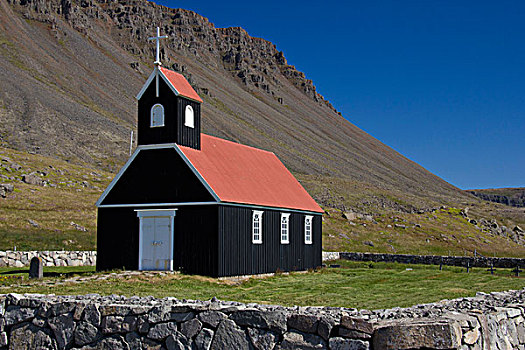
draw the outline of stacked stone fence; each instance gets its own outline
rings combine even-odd
[[[323,252],[323,261],[331,260],[344,259],[354,261],[389,262],[394,262],[408,264],[417,264],[459,266],[464,267],[468,265],[471,267],[490,267],[492,263],[495,268],[514,268],[518,266],[525,269],[525,259],[504,257],[504,258],[477,256],[479,257],[455,256],[423,255],[395,254],[371,253],[349,252]],[[0,251],[0,267],[22,267],[29,266],[31,259],[36,256],[42,258],[45,266],[96,266],[96,251]]]
[[[22,267],[29,266],[30,262],[33,257],[38,257],[42,258],[44,266],[96,266],[96,251],[0,251],[0,267]]]
[[[352,252],[323,252],[323,261],[342,259],[354,261],[387,262],[393,262],[407,264],[443,265],[450,266],[455,266],[466,267],[467,265],[471,267],[490,267],[491,265],[495,268],[514,268],[518,266],[525,269],[525,259],[505,257],[484,257],[480,256],[476,257],[460,256],[419,255],[397,254],[368,253]]]
[[[330,307],[286,307],[221,301],[214,299],[207,301],[180,300],[173,298],[156,299],[152,297],[101,296],[94,294],[82,296],[26,295],[12,294],[0,296],[0,349],[189,349],[283,349],[352,349],[356,350],[399,349],[525,349],[525,290],[486,294],[479,293],[474,297],[445,301],[402,309],[398,308],[372,311]]]

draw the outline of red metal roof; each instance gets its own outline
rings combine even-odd
[[[184,154],[212,189],[223,202],[228,202],[304,210],[315,212],[324,212],[277,157],[273,153],[207,135],[201,133],[201,151],[183,146],[179,146]]]
[[[200,97],[195,91],[183,75],[162,67],[160,67],[160,70],[178,92],[182,96],[195,100],[202,103],[204,101]]]

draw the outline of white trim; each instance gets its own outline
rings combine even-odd
[[[176,144],[175,143],[175,148],[177,152],[183,159],[193,172],[198,178],[201,182],[208,190],[209,192],[217,202],[220,202],[220,199],[213,189],[211,187],[197,169],[186,156],[180,149],[178,145]]]
[[[276,210],[278,211],[285,210],[289,212],[296,213],[307,214],[318,215],[322,215],[322,213],[320,212],[316,212],[298,209],[279,207],[264,206],[262,205],[246,204],[240,203],[226,202],[220,201],[218,204],[222,205],[235,206],[255,209],[268,210]]]
[[[144,150],[159,149],[174,148],[179,155],[185,162],[216,201],[216,202],[220,202],[220,199],[211,187],[193,165],[176,144],[171,143],[169,144],[164,144],[144,145],[138,146],[133,154],[115,177],[110,184],[102,194],[96,203],[96,207],[101,207],[101,204],[106,197],[118,181],[123,174],[133,161],[140,151]]]
[[[159,103],[157,103],[153,105],[150,110],[150,128],[159,127],[164,127],[165,125],[165,110],[163,105]],[[157,125],[153,125],[154,123],[154,110],[157,106],[161,107],[162,113],[162,123]]]
[[[203,205],[219,205],[239,207],[249,208],[253,209],[270,210],[274,210],[279,211],[284,209],[292,213],[308,214],[317,215],[321,215],[321,213],[286,208],[276,207],[260,206],[248,204],[237,203],[223,202],[219,200],[215,202],[191,202],[169,203],[148,203],[126,204],[112,204],[100,205],[97,207],[104,208],[133,207],[147,207],[170,206],[180,206]]]
[[[143,243],[143,217],[171,217],[170,224],[171,231],[170,248],[170,265],[169,270],[173,272],[173,260],[174,238],[174,218],[176,214],[177,209],[157,209],[153,210],[135,210],[137,213],[137,217],[139,217],[139,270],[142,270]]]
[[[156,76],[156,71],[158,71],[159,76],[162,78],[176,96],[181,96],[190,100],[198,103],[202,103],[202,102],[187,96],[180,94],[178,91],[169,80],[162,71],[156,66],[139,92],[136,96],[136,99],[139,100],[143,95],[151,83],[152,81]]]
[[[307,244],[313,244],[313,216],[309,215],[306,215],[304,221],[304,243]],[[308,220],[309,224],[306,224]],[[308,231],[309,235],[306,235]]]
[[[290,213],[281,213],[280,218],[279,229],[280,239],[280,243],[283,244],[289,244],[290,240],[290,223],[289,216],[290,218]],[[285,220],[286,228],[285,226],[286,232],[286,239],[283,239],[283,219],[287,219]]]
[[[136,209],[135,212],[137,212],[137,217],[158,217],[171,216],[175,216],[176,214],[177,209]]]
[[[148,207],[171,206],[191,206],[212,205],[216,205],[219,203],[215,202],[182,202],[178,203],[152,203],[130,204],[115,204],[101,205],[98,207],[103,208],[111,208],[132,207]]]
[[[96,203],[96,206],[99,207],[101,203],[109,193],[114,186],[118,180],[133,161],[140,151],[141,150],[140,146],[136,148],[133,154],[119,171],[105,190],[99,198]]]
[[[254,210],[252,214],[252,243],[255,244],[262,244],[263,242],[263,216],[264,212],[260,211]],[[256,223],[255,218],[258,217],[258,225],[256,228]],[[259,231],[256,233],[256,229]],[[258,238],[256,238],[256,234],[257,234]]]
[[[146,90],[149,86],[156,75],[157,68],[156,66],[139,92],[136,97],[137,100],[139,100],[145,92]]]
[[[155,69],[155,73],[156,89],[156,96],[158,99],[159,95],[159,69]]]

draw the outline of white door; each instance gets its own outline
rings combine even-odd
[[[171,252],[170,252],[172,231],[171,228],[171,217],[152,217],[143,219],[143,243],[142,266],[142,270],[170,270],[171,256]]]
[[[139,261],[139,270],[173,270],[173,230],[175,211],[159,210],[141,210],[138,214],[140,221]]]

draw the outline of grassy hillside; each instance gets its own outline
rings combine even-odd
[[[397,191],[391,191],[356,182],[296,174],[300,181],[326,211],[323,220],[323,249],[333,251],[366,251],[371,252],[472,255],[475,250],[484,255],[512,256],[525,257],[525,246],[517,243],[505,236],[493,234],[490,230],[471,224],[460,209],[454,208],[452,203],[442,209],[439,203]],[[11,249],[15,246],[20,250],[36,249],[40,250],[69,249],[90,250],[96,248],[96,201],[115,174],[93,169],[87,165],[78,165],[54,158],[19,151],[7,148],[0,148],[0,183],[14,184],[14,191],[7,194],[7,198],[0,198],[0,249]],[[480,218],[483,214],[490,219],[496,217],[501,226],[505,223],[510,226],[516,221],[523,225],[523,215],[514,207],[502,212],[502,205],[480,201],[469,203],[470,217]],[[44,182],[45,186],[23,183],[23,175],[34,173]],[[335,193],[345,193],[343,197],[329,193],[336,187]]]

